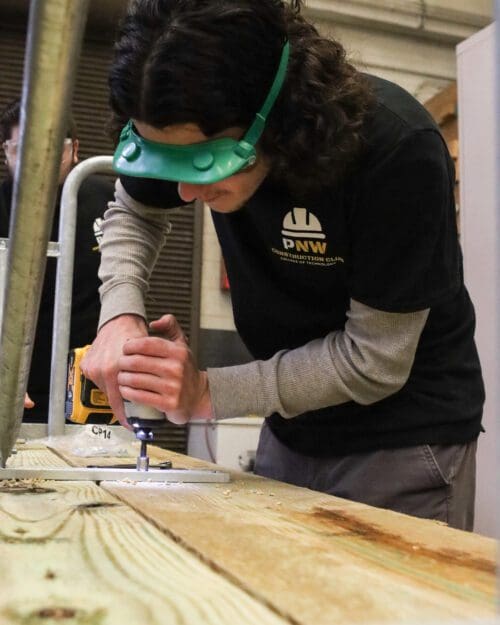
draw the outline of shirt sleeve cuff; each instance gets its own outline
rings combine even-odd
[[[106,323],[114,318],[124,314],[131,314],[140,316],[146,320],[146,313],[143,301],[143,295],[142,290],[130,283],[124,283],[116,285],[102,296],[99,324],[99,329]]]

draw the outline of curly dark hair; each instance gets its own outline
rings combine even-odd
[[[285,40],[290,41],[290,57],[285,83],[268,119],[259,147],[270,158],[273,174],[293,187],[308,189],[321,185],[330,185],[341,177],[359,154],[362,144],[361,128],[374,100],[368,82],[347,60],[342,44],[321,36],[313,25],[300,16],[301,0],[293,0],[289,5],[280,0],[134,0],[121,26],[109,79],[111,104],[117,128],[132,118],[157,128],[183,123],[196,123],[207,137],[233,126],[248,127],[261,107],[274,78]]]

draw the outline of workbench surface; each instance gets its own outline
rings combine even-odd
[[[0,624],[39,625],[52,622],[93,625],[319,625],[446,622],[457,619],[494,619],[496,542],[477,535],[454,530],[435,522],[421,520],[243,473],[231,472],[232,481],[228,484],[101,482],[12,481],[0,483]],[[16,446],[19,452],[9,460],[9,466],[38,467],[124,463],[124,458],[81,458],[35,442]],[[212,468],[216,466],[160,449],[152,449],[152,461],[171,459],[175,467]]]

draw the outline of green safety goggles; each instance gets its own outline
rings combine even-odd
[[[223,138],[185,145],[166,144],[147,140],[137,134],[131,119],[123,129],[113,159],[113,167],[118,173],[130,176],[151,178],[202,185],[214,183],[226,178],[254,164],[257,158],[255,147],[264,129],[268,115],[282,87],[286,73],[289,55],[289,43],[285,42],[277,73],[264,103],[244,137],[239,141],[229,138]]]

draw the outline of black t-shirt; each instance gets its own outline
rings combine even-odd
[[[70,343],[71,348],[84,346],[92,341],[96,334],[100,308],[98,289],[100,283],[97,276],[100,259],[97,236],[100,232],[99,221],[107,207],[107,202],[113,199],[114,193],[113,184],[97,176],[91,176],[83,181],[78,194],[78,202],[73,281],[72,308]],[[46,271],[42,293],[28,385],[28,393],[35,403],[35,408],[25,410],[24,420],[30,422],[46,422],[48,414],[48,403],[50,380],[53,316],[55,290],[56,258],[48,257]],[[12,188],[12,180],[5,180],[0,186],[0,237],[8,237]],[[51,235],[51,241],[58,241],[59,197]]]
[[[386,312],[409,312],[430,308],[430,313],[420,339],[410,377],[401,390],[387,398],[367,406],[349,402],[286,419],[275,413],[267,420],[273,432],[286,446],[311,456],[334,455],[419,444],[451,444],[469,441],[479,436],[484,391],[474,339],[474,311],[463,282],[461,253],[458,243],[453,192],[454,180],[453,164],[438,129],[423,107],[405,91],[388,81],[372,78],[378,105],[364,126],[365,148],[355,170],[338,185],[308,196],[296,197],[268,178],[241,210],[231,214],[212,213],[229,275],[236,327],[254,358],[265,359],[282,349],[291,349],[344,327],[350,298]],[[126,190],[136,199],[150,205],[172,206],[172,186],[163,182],[121,178]]]

